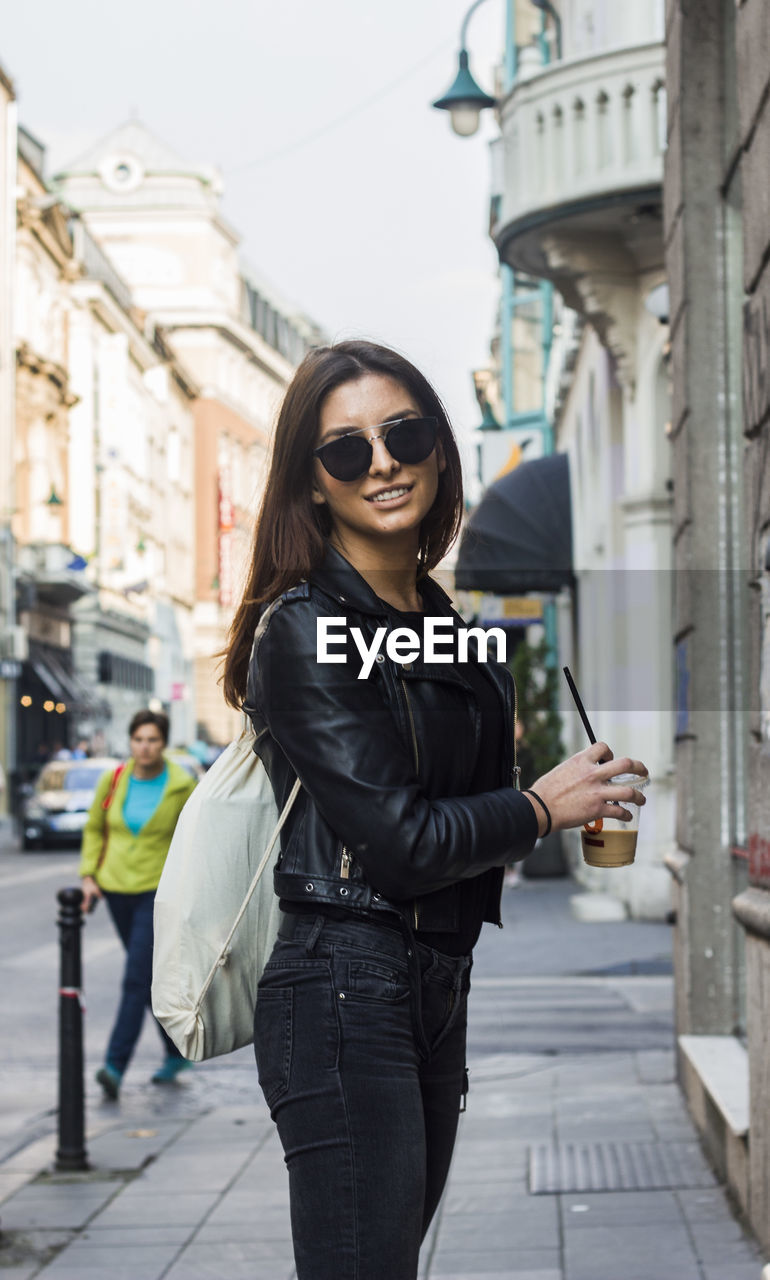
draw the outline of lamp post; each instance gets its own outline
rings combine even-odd
[[[539,298],[542,308],[543,380],[545,376],[551,344],[551,288],[545,281],[521,295],[517,292],[513,269],[507,263],[501,263],[501,327],[502,333],[501,376],[506,427],[521,425],[532,426],[532,413],[517,414],[514,408],[514,363],[511,339],[516,307]],[[470,74],[466,43],[470,18],[485,0],[475,0],[464,17],[460,33],[459,71],[448,92],[432,104],[434,108],[448,111],[453,129],[460,137],[472,136],[478,129],[481,111],[499,105],[497,100],[484,92]],[[514,84],[517,69],[516,22],[516,0],[506,0],[505,70],[504,93],[508,94]],[[561,20],[552,0],[529,0],[533,7],[541,13],[541,24],[544,29],[547,14],[554,22],[556,56],[561,56]],[[540,414],[542,421],[539,427],[544,454],[553,452],[552,432],[541,407]],[[544,59],[548,61],[548,47],[544,45]],[[526,417],[526,423],[516,420]]]
[[[449,111],[451,127],[458,136],[466,137],[474,135],[478,130],[481,111],[495,106],[497,100],[483,91],[475,80],[469,69],[469,58],[466,46],[467,32],[471,16],[485,0],[475,0],[466,14],[461,27],[458,73],[447,93],[432,104],[434,108]]]
[[[474,0],[463,21],[460,33],[460,47],[456,78],[444,96],[433,102],[433,108],[449,111],[451,127],[458,136],[466,137],[475,135],[479,127],[481,111],[498,106],[498,100],[483,91],[474,78],[470,70],[467,46],[467,32],[471,17],[484,0]],[[552,19],[554,30],[554,51],[558,60],[562,57],[562,24],[560,15],[552,0],[530,0],[531,4],[543,14],[543,30],[540,37],[544,60],[549,61],[548,47],[545,38],[546,15]],[[505,76],[507,91],[514,79],[516,54],[513,40],[515,0],[507,0],[507,23]]]
[[[551,0],[530,0],[534,7],[551,17],[554,25],[554,38],[556,58],[560,60],[562,53],[562,25],[560,15]]]
[[[553,453],[553,433],[544,411],[544,402],[538,411],[517,414],[514,409],[514,364],[512,342],[515,307],[536,298],[542,305],[543,387],[551,343],[551,288],[545,281],[524,296],[517,298],[513,268],[503,262],[501,266],[501,321],[502,339],[501,370],[506,427],[526,426],[539,432],[544,454]],[[481,111],[498,105],[498,101],[483,91],[470,73],[466,40],[469,21],[483,0],[475,0],[465,15],[460,34],[459,68],[455,80],[445,95],[432,104],[434,108],[449,111],[451,124],[455,133],[463,137],[472,136],[478,130]],[[515,37],[515,16],[516,0],[506,0],[505,82],[504,93],[509,93],[516,76],[517,51]],[[531,0],[532,5],[541,12],[541,41],[544,51],[544,61],[549,60],[543,32],[547,15],[553,20],[556,56],[561,59],[561,19],[551,0]],[[557,647],[555,610],[553,601],[548,601],[543,610],[549,666],[555,666]],[[502,426],[485,414],[478,431],[498,430]],[[479,442],[479,475],[481,479],[481,446]]]

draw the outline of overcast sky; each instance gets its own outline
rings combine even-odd
[[[117,7],[99,0],[40,0],[35,4],[6,4],[0,29],[0,62],[16,84],[20,121],[49,146],[49,173],[133,114],[187,159],[219,165],[225,180],[224,214],[243,237],[243,250],[268,279],[334,336],[370,336],[402,349],[433,379],[459,429],[477,424],[470,370],[487,362],[496,301],[496,255],[485,231],[488,213],[488,140],[496,130],[491,119],[473,139],[458,139],[450,130],[446,113],[431,110],[428,103],[447,89],[455,74],[459,29],[471,0],[138,0]],[[488,0],[470,22],[471,69],[488,91],[502,42],[504,3]]]

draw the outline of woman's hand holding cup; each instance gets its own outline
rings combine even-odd
[[[563,762],[534,782],[531,789],[540,797],[551,813],[552,830],[580,827],[600,819],[618,819],[631,822],[632,814],[622,807],[624,801],[642,806],[646,803],[643,793],[630,785],[613,784],[610,779],[620,774],[630,774],[646,778],[649,772],[643,762],[625,756],[616,761],[607,743],[597,742]],[[536,801],[531,801],[538,815],[539,827],[543,828],[545,819]]]

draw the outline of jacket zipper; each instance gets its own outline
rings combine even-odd
[[[520,781],[521,769],[517,762],[516,730],[518,719],[518,691],[516,683],[514,678],[513,683],[514,696],[513,701],[513,755],[512,778],[512,785],[516,790],[520,790]],[[502,929],[504,927],[501,917],[501,901],[499,898],[498,903],[498,917],[497,926]]]
[[[518,716],[518,690],[514,679],[513,684],[513,706],[511,709],[510,685],[507,680],[503,688],[504,717],[513,711],[512,740],[508,745],[509,757],[511,764],[511,784],[513,788],[520,790],[520,768],[517,763],[517,751],[515,735]],[[501,916],[502,878],[497,904],[497,928],[504,928]]]
[[[401,678],[400,682],[403,689],[410,727],[415,763],[415,771],[419,772],[419,753],[412,709],[405,681]],[[419,906],[417,900],[414,900],[413,907],[414,927],[419,928]]]
[[[512,780],[512,786],[519,791],[520,788],[520,778],[521,770],[517,762],[516,730],[518,719],[518,693],[517,686],[514,679],[514,708],[513,731],[513,757]]]
[[[341,854],[340,877],[344,879],[348,879],[350,875],[350,869],[352,862],[352,857],[345,846],[343,845]]]
[[[401,678],[401,683],[403,688],[410,726],[415,762],[415,771],[419,772],[419,755],[415,727],[411,705],[405,681]]]

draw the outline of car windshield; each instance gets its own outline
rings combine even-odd
[[[87,790],[94,790],[99,777],[104,770],[104,765],[90,765],[86,763],[79,763],[75,765],[62,762],[48,765],[43,770],[39,777],[37,784],[37,791],[49,791],[64,790],[68,791]]]

